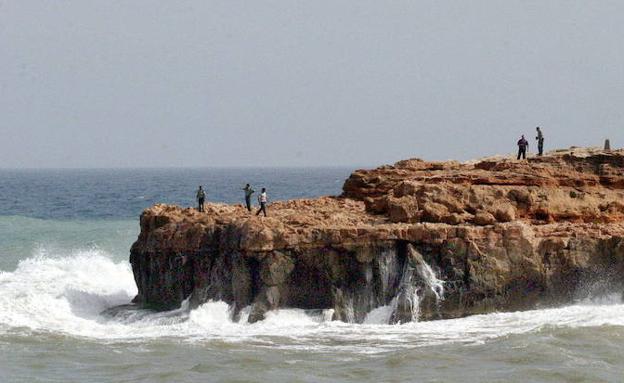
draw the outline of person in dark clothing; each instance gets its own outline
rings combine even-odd
[[[200,185],[198,190],[196,194],[196,198],[198,203],[198,211],[203,213],[204,209],[205,193],[201,185]]]
[[[258,197],[258,201],[260,205],[260,207],[255,215],[259,215],[261,211],[262,212],[263,212],[265,217],[267,216],[266,205],[268,200],[266,190],[266,188],[262,188],[261,193]]]
[[[517,159],[526,159],[526,155],[527,149],[529,145],[528,141],[525,138],[523,134],[517,144],[519,149]]]
[[[252,211],[251,204],[251,197],[252,195],[255,191],[251,188],[250,184],[246,184],[246,186],[242,189],[245,193],[245,201],[247,210],[250,212]]]
[[[538,143],[538,156],[542,156],[543,155],[543,151],[544,137],[540,127],[537,127],[536,130],[537,130],[537,134],[536,139]]]

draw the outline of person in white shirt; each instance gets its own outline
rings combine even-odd
[[[265,217],[267,216],[266,207],[266,205],[268,200],[266,190],[266,188],[262,188],[260,195],[258,197],[258,201],[260,205],[260,207],[255,215],[259,215],[261,211],[262,212],[263,212]]]

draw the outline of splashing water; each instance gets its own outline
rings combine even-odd
[[[146,310],[135,310],[126,315],[111,317],[99,314],[105,309],[130,302],[137,292],[128,262],[114,262],[105,254],[96,251],[79,252],[68,257],[35,257],[21,261],[15,272],[0,272],[0,335],[22,333],[26,335],[41,331],[94,339],[131,341],[161,338],[176,338],[191,342],[211,340],[230,342],[252,341],[258,345],[312,350],[343,349],[353,352],[376,353],[396,349],[457,342],[464,343],[477,343],[507,335],[538,331],[546,326],[567,327],[601,326],[605,325],[624,326],[624,308],[619,297],[612,297],[608,304],[585,301],[577,305],[554,309],[480,315],[459,319],[408,323],[401,325],[386,325],[393,310],[392,305],[379,307],[369,313],[362,325],[332,321],[332,310],[315,310],[285,309],[269,312],[265,320],[254,324],[245,323],[250,308],[243,309],[239,322],[232,321],[230,308],[225,302],[208,302],[193,310],[186,305],[169,312],[154,312]],[[423,268],[424,275],[429,275],[430,287],[442,297],[443,287],[431,269]],[[409,290],[410,294],[417,308],[417,290]]]
[[[426,285],[435,295],[438,302],[444,299],[444,281],[440,280],[429,264],[423,262],[417,265],[418,275],[422,278]]]
[[[400,270],[399,268],[398,259],[395,249],[386,249],[381,252],[377,259],[380,277],[382,297],[386,297],[391,291],[391,289],[394,284],[396,279],[401,277],[398,274]]]

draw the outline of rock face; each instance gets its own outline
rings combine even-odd
[[[248,321],[261,320],[267,311],[287,307],[324,310],[336,320],[361,323],[372,310],[386,305],[390,323],[458,317],[473,314],[560,304],[602,293],[622,292],[624,287],[624,151],[571,149],[524,161],[489,159],[467,163],[408,160],[389,166],[354,172],[345,183],[343,196],[279,202],[269,205],[269,218],[252,216],[240,205],[208,204],[205,213],[173,206],[157,205],[142,212],[140,236],[132,247],[130,259],[139,293],[134,301],[144,306],[163,310],[177,308],[187,297],[195,307],[209,300],[222,300],[231,304],[233,318],[238,318],[245,307],[250,307]]]

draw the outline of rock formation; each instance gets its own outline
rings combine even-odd
[[[371,170],[356,170],[345,182],[341,196],[270,203],[268,218],[252,216],[242,205],[207,204],[205,213],[175,206],[157,205],[142,212],[140,236],[132,247],[130,258],[139,292],[135,303],[161,310],[176,308],[188,297],[195,307],[209,300],[223,300],[231,305],[233,318],[238,318],[244,308],[249,307],[249,322],[261,320],[267,311],[285,307],[328,310],[336,321],[362,322],[373,308],[388,306],[390,323],[457,317],[500,310],[516,310],[564,303],[602,293],[622,292],[624,279],[624,152],[574,148],[523,161],[495,158],[464,163],[409,160]]]

